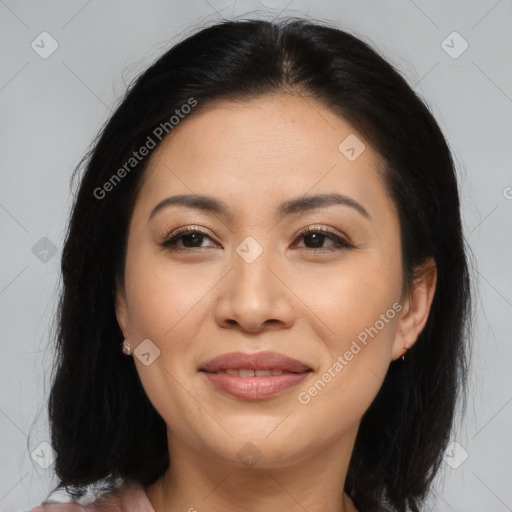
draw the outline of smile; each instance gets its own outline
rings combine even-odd
[[[210,385],[212,385],[215,390],[242,400],[258,400],[270,398],[296,386],[304,380],[312,371],[310,370],[298,373],[279,370],[228,369],[215,372],[211,372],[201,371],[200,373],[206,376]]]
[[[242,377],[243,378],[252,377],[257,376],[255,377],[278,376],[284,373],[293,373],[291,372],[286,372],[281,369],[263,369],[259,370],[247,369],[228,369],[224,370],[220,370],[213,373],[220,374],[225,374]]]

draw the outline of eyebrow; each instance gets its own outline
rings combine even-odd
[[[367,219],[371,221],[371,217],[367,210],[357,201],[347,196],[336,193],[322,194],[308,195],[289,200],[279,205],[277,209],[277,215],[281,218],[285,216],[335,205],[341,205],[351,207]],[[160,211],[170,206],[179,205],[232,218],[232,213],[227,204],[220,200],[209,196],[196,194],[183,194],[166,198],[159,202],[152,210],[148,218],[148,222]]]

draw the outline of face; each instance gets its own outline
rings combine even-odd
[[[256,448],[262,456],[260,466],[275,467],[304,459],[352,435],[381,385],[390,362],[401,354],[405,340],[401,324],[406,309],[401,301],[402,275],[399,224],[396,209],[377,170],[380,158],[360,133],[319,103],[288,95],[273,95],[241,103],[218,102],[182,121],[152,155],[130,224],[124,280],[116,292],[117,319],[134,352],[134,362],[147,395],[168,426],[169,444],[191,446],[206,455],[241,465],[239,454]],[[247,363],[234,361],[238,368],[254,369],[250,355],[272,351],[305,365],[272,377],[272,367],[286,365],[280,358],[260,362],[260,373],[209,374],[201,369],[213,358],[235,352],[247,356]],[[175,196],[192,194],[209,196],[208,208],[164,200]],[[319,195],[319,200],[304,202],[304,198]]]

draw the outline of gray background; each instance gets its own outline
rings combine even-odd
[[[476,297],[475,337],[468,409],[452,438],[460,445],[447,458],[427,510],[497,512],[512,510],[511,462],[512,389],[510,375],[512,348],[509,335],[512,315],[511,231],[512,195],[511,149],[512,103],[512,4],[511,0],[451,1],[404,0],[392,1],[242,1],[212,0],[123,2],[94,0],[37,2],[0,0],[0,90],[1,168],[0,213],[2,260],[0,267],[1,354],[0,363],[0,512],[26,509],[41,502],[53,483],[51,469],[39,465],[51,462],[51,449],[39,444],[49,440],[45,409],[52,359],[49,337],[59,283],[59,263],[67,215],[71,205],[70,174],[117,103],[127,83],[159,56],[168,45],[178,41],[204,22],[247,15],[270,18],[281,14],[304,14],[334,22],[376,46],[404,75],[417,93],[427,100],[451,146],[458,168],[462,190],[464,227],[474,256],[474,276],[478,289]],[[46,30],[59,46],[47,59],[39,55],[52,49],[49,37],[39,35]],[[466,40],[469,47],[457,57]],[[456,30],[463,38],[449,36]]]

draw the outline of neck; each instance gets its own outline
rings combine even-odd
[[[266,461],[264,456],[253,466],[245,467],[211,453],[201,452],[177,439],[168,432],[168,441],[171,464],[165,474],[145,490],[156,512],[174,512],[180,510],[192,512],[233,512],[243,510],[249,512],[261,512],[271,510],[285,510],[292,512],[357,512],[351,500],[343,491],[346,474],[357,431],[356,425],[351,431],[345,433],[341,438],[308,456],[294,456],[294,462]]]

